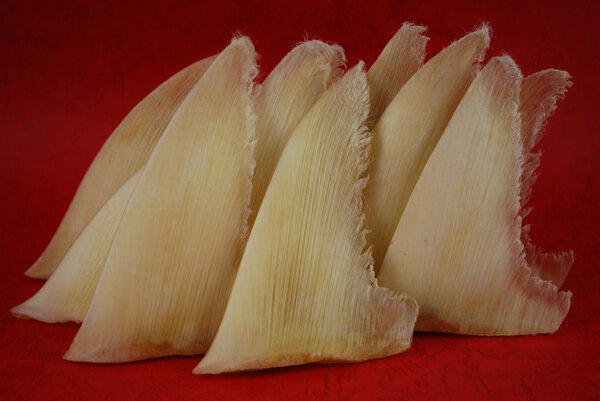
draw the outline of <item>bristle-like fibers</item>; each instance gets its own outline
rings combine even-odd
[[[298,45],[281,61],[265,80],[257,97],[256,112],[257,117],[256,126],[257,141],[255,149],[256,165],[253,180],[251,207],[253,214],[251,219],[253,223],[280,156],[291,134],[304,115],[321,95],[340,74],[345,63],[345,56],[342,48],[338,46],[331,46],[319,41],[308,41]]]
[[[526,207],[530,198],[532,187],[537,177],[535,170],[540,165],[541,153],[532,151],[540,140],[548,118],[556,108],[556,102],[565,96],[567,89],[571,86],[570,75],[564,71],[553,69],[540,71],[525,78],[520,96],[521,134],[525,161],[521,178],[521,190],[520,194],[521,206],[521,215],[524,219],[530,210]],[[535,274],[542,279],[552,281],[557,287],[561,287],[574,261],[574,252],[547,253],[540,250],[533,244],[528,234],[529,226],[525,226],[521,237],[525,248],[527,261]]]
[[[364,125],[368,112],[368,93],[365,75],[360,64],[350,71],[326,92],[304,118],[291,137],[280,159],[251,233],[222,323],[210,349],[194,373],[215,373],[240,370],[250,370],[315,362],[342,361],[359,361],[398,353],[409,347],[418,308],[413,299],[377,286],[363,228],[362,191],[367,179],[363,176],[367,164],[370,135]]]
[[[492,59],[469,88],[425,167],[402,216],[384,260],[379,278],[382,285],[409,293],[419,301],[420,313],[416,326],[416,330],[435,331],[481,335],[510,335],[548,333],[556,331],[569,310],[571,293],[558,291],[556,286],[535,276],[527,262],[521,236],[522,231],[520,209],[521,179],[525,163],[520,132],[519,96],[522,78],[519,69],[508,56]]]

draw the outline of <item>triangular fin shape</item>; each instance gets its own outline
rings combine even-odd
[[[321,95],[342,72],[345,61],[345,56],[342,48],[335,45],[328,45],[323,42],[315,40],[301,43],[285,56],[264,81],[256,102],[256,120],[257,142],[255,148],[256,167],[254,172],[251,208],[253,213],[250,224],[252,225],[280,156],[292,132],[305,114]]]
[[[421,66],[425,58],[425,50],[428,39],[424,34],[426,27],[408,23],[404,23],[388,42],[367,73],[367,80],[369,85],[370,99],[370,113],[367,122],[369,126],[373,125],[378,121],[385,109],[403,86]]]
[[[479,64],[489,44],[489,29],[485,27],[467,35],[440,52],[419,69],[400,90],[386,109],[373,130],[373,162],[370,168],[371,178],[365,194],[367,205],[367,218],[366,227],[372,231],[371,236],[374,250],[375,270],[378,271],[397,224],[421,172],[454,111],[479,68]]]
[[[215,57],[209,57],[193,64],[184,69],[159,86],[131,110],[107,140],[88,169],[65,215],[52,239],[42,254],[32,266],[24,273],[28,276],[47,279],[53,273],[70,247],[86,226],[120,187],[145,164],[167,125],[194,85],[201,77],[213,61]]]
[[[251,233],[222,323],[210,349],[194,373],[215,373],[240,370],[250,370],[315,362],[340,361],[357,361],[386,356],[403,351],[410,346],[412,331],[418,308],[413,299],[377,286],[363,228],[362,191],[366,182],[364,174],[368,160],[370,136],[364,124],[369,112],[367,82],[361,64],[347,73],[326,92],[304,118],[290,139],[280,159]]]
[[[70,248],[53,274],[38,292],[26,301],[11,310],[14,315],[23,318],[31,318],[50,323],[70,321],[82,322],[93,297],[100,276],[102,272],[116,232],[123,215],[125,209],[141,173],[139,170],[110,198],[85,228]]]
[[[558,291],[556,286],[535,276],[527,262],[521,237],[520,194],[524,159],[520,131],[519,97],[522,77],[520,71],[509,56],[493,58],[473,82],[454,114],[422,173],[403,214],[387,252],[379,275],[380,283],[390,288],[405,291],[416,298],[420,306],[420,314],[415,329],[479,335],[511,335],[549,333],[556,331],[569,310],[571,293]]]
[[[253,166],[252,147],[254,143],[253,80],[257,73],[255,48],[247,37],[235,38],[217,58],[192,90],[169,124],[143,171],[122,219],[93,299],[82,325],[65,357],[70,360],[94,362],[123,362],[175,354],[198,354],[206,351],[218,327],[245,243],[242,238],[247,229],[247,211],[250,195]]]

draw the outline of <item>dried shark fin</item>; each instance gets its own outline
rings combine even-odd
[[[112,196],[85,228],[67,252],[54,273],[37,293],[22,304],[15,307],[10,311],[16,316],[22,318],[31,318],[50,323],[70,321],[82,322],[90,304],[121,218],[141,173],[139,170]]]
[[[245,244],[242,237],[247,228],[247,209],[250,199],[254,143],[253,80],[257,73],[255,48],[247,37],[235,38],[217,58],[192,90],[173,118],[144,169],[123,216],[92,302],[81,327],[65,357],[69,360],[95,362],[123,362],[176,354],[198,354],[206,351],[219,325]]]
[[[386,45],[367,73],[367,80],[369,84],[370,100],[370,111],[368,123],[373,125],[378,121],[385,109],[403,86],[409,79],[422,65],[425,57],[425,48],[429,38],[423,34],[428,28],[408,23],[404,23]]]
[[[194,373],[216,373],[241,370],[251,370],[316,362],[345,361],[359,361],[398,353],[409,347],[418,307],[413,299],[377,286],[363,228],[362,191],[367,179],[363,176],[367,164],[370,135],[364,125],[368,112],[368,93],[362,63],[339,80],[321,97],[295,130],[281,157],[249,238],[225,314],[217,335],[207,354],[196,368]]]
[[[146,163],[155,145],[180,104],[213,61],[213,56],[193,64],[176,74],[153,91],[132,110],[112,133],[95,158],[85,175],[59,227],[47,247],[39,258],[24,274],[36,278],[49,278],[73,243],[89,222],[120,187]]]
[[[256,141],[255,154],[261,153],[264,157],[256,166],[253,183],[253,191],[257,189],[257,183],[266,181],[264,187],[268,184],[272,171],[291,132],[305,113],[338,74],[345,60],[343,50],[338,46],[330,46],[318,40],[299,44],[274,70],[264,82],[257,103],[257,112],[262,111],[257,118],[257,136],[263,140]],[[133,177],[109,200],[88,225],[69,250],[53,275],[37,294],[24,303],[14,308],[12,312],[20,317],[29,317],[47,322],[82,321],[92,298],[117,228],[138,177],[139,173]],[[253,197],[257,210],[264,194]]]
[[[256,101],[256,112],[257,116],[256,127],[257,143],[255,149],[256,165],[253,180],[253,190],[251,202],[251,208],[253,212],[251,226],[259,208],[280,156],[291,134],[304,115],[320,96],[342,72],[346,60],[342,47],[332,46],[320,41],[308,41],[298,45],[280,62],[264,81]]]
[[[537,177],[535,171],[540,164],[541,152],[532,153],[532,150],[540,140],[547,120],[556,108],[556,102],[565,96],[567,90],[571,85],[570,76],[567,72],[554,69],[540,71],[525,78],[520,96],[521,132],[525,162],[521,180],[522,184],[520,197],[521,201],[521,215],[524,219],[531,209],[526,207],[531,195],[531,189]],[[548,253],[538,250],[529,237],[530,226],[526,225],[523,230],[522,239],[525,249],[527,261],[534,273],[542,279],[551,281],[560,289],[574,261],[574,255],[572,251],[555,253]]]
[[[371,229],[374,249],[375,271],[379,270],[382,261],[404,208],[423,168],[454,111],[479,68],[479,64],[489,44],[489,29],[484,27],[455,42],[430,60],[411,77],[386,109],[373,131],[373,163],[370,168],[371,178],[366,190],[367,212],[367,228]]]
[[[510,335],[548,333],[556,331],[569,310],[571,293],[558,291],[556,286],[533,275],[527,263],[521,239],[520,190],[524,159],[520,133],[519,98],[521,72],[508,56],[493,58],[475,80],[459,105],[421,175],[403,214],[387,252],[379,276],[382,285],[408,292],[419,301],[420,313],[416,326],[417,330],[480,335]]]

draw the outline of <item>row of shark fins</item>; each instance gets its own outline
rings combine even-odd
[[[72,361],[125,362],[171,355],[205,354],[195,374],[259,369],[315,362],[360,361],[400,353],[411,345],[413,330],[479,335],[512,335],[556,332],[569,309],[571,293],[559,291],[573,261],[573,253],[547,254],[536,249],[522,224],[540,155],[532,152],[557,101],[571,84],[567,72],[547,69],[524,78],[509,56],[494,57],[483,68],[481,64],[490,39],[486,25],[455,42],[425,63],[426,28],[404,23],[367,73],[362,62],[344,72],[345,57],[341,47],[314,40],[298,44],[258,86],[255,48],[247,37],[237,37],[218,55],[193,64],[166,81],[136,106],[111,135],[87,172],[54,238],[26,275],[49,280],[33,297],[11,310],[15,316],[50,322],[83,322],[65,358]]]

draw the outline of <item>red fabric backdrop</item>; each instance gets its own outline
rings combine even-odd
[[[600,310],[599,205],[598,73],[599,69],[599,1],[396,1],[372,0],[363,2],[319,1],[90,1],[84,2],[62,1],[3,0],[0,4],[0,175],[1,179],[0,298],[0,400],[188,399],[207,400],[259,399],[295,400],[310,399],[371,400],[466,399],[580,400],[600,398],[600,350],[598,314]],[[575,249],[576,261],[564,286],[575,294],[571,311],[557,334],[508,338],[479,338],[426,334],[415,335],[413,347],[403,355],[352,365],[307,366],[222,376],[197,376],[190,374],[200,357],[177,357],[120,365],[75,364],[60,359],[78,328],[75,324],[53,325],[15,319],[7,311],[33,294],[43,284],[21,274],[43,250],[57,226],[91,160],[114,128],[134,105],[165,79],[191,62],[220,51],[237,31],[251,36],[260,54],[263,78],[295,43],[307,37],[336,42],[345,47],[350,65],[361,59],[370,65],[389,38],[404,20],[429,25],[429,56],[483,21],[490,22],[494,32],[489,56],[505,52],[515,57],[526,75],[550,66],[571,72],[575,84],[551,120],[542,144],[544,151],[541,174],[533,194],[533,239],[548,250]]]

